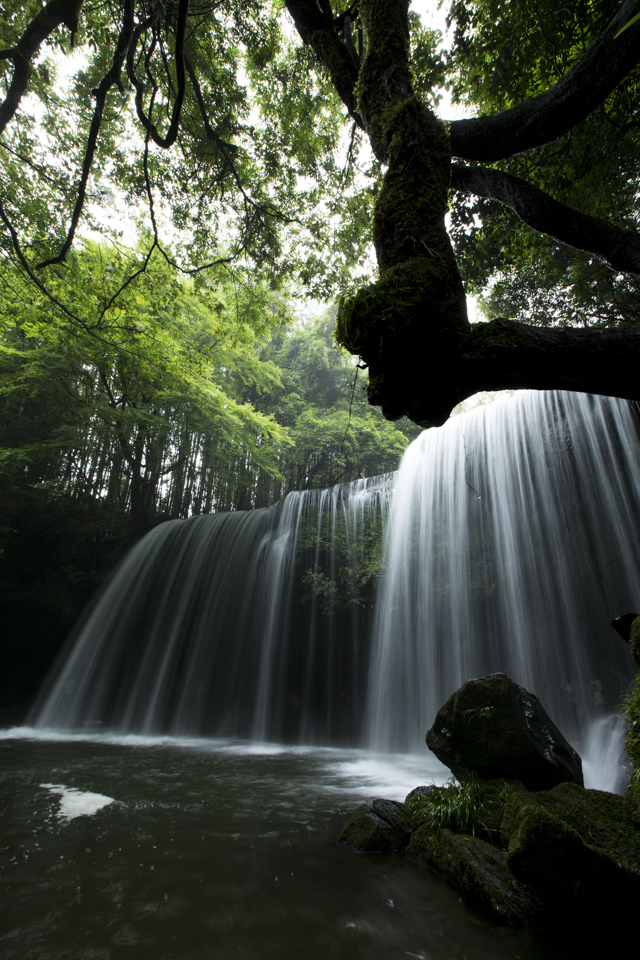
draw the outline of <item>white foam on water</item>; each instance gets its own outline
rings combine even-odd
[[[60,796],[60,807],[56,817],[67,822],[81,816],[93,816],[101,809],[115,802],[114,798],[99,794],[68,787],[62,784],[56,784],[42,783],[39,787]]]
[[[366,797],[381,797],[403,801],[408,793],[418,785],[432,784],[442,785],[451,777],[451,771],[437,760],[433,754],[418,755],[414,754],[383,755],[361,751],[357,755],[328,764],[329,771],[342,782],[344,791]]]

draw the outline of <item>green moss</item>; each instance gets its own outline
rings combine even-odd
[[[627,910],[640,894],[640,833],[632,821],[630,806],[624,798],[600,791],[588,790],[571,783],[562,783],[548,791],[513,794],[505,806],[502,828],[503,841],[507,847],[506,863],[517,880],[533,888],[550,912],[571,908],[588,909],[608,903],[607,909]]]
[[[640,616],[631,622],[629,645],[629,651],[635,665],[640,669]]]
[[[632,803],[634,810],[634,819],[640,824],[640,673],[635,679],[625,700],[624,707],[628,723],[628,730],[626,740],[627,751],[632,767],[632,772],[626,795],[627,799]]]
[[[406,851],[406,857],[426,864],[441,877],[446,880],[475,908],[507,923],[518,925],[535,921],[540,913],[539,901],[533,891],[515,880],[506,865],[504,853],[478,837],[464,836],[443,828],[436,843],[419,842],[415,833]]]

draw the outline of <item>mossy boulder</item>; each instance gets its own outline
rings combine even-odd
[[[404,804],[397,801],[382,799],[375,799],[369,804],[361,804],[352,815],[338,837],[338,842],[358,852],[365,853],[372,853],[376,852],[387,853],[402,851],[406,848],[411,836],[412,826],[412,811]]]
[[[476,909],[492,915],[506,923],[514,925],[528,924],[538,919],[540,912],[540,903],[534,891],[516,879],[507,866],[504,852],[479,838],[471,835],[461,835],[443,827],[436,836],[425,836],[418,831],[412,837],[406,852],[407,857],[427,865],[448,882]]]
[[[518,780],[531,790],[547,789],[565,781],[583,785],[582,761],[549,717],[536,696],[515,683],[504,674],[499,673],[467,682],[451,696],[438,712],[433,726],[426,734],[427,747],[461,779],[471,770],[483,779],[501,778]]]
[[[631,806],[623,797],[597,790],[586,790],[575,784],[563,783],[550,790],[533,793],[514,793],[506,804],[502,824],[502,836],[506,849],[506,865],[516,880],[533,889],[542,903],[548,921],[593,910],[607,911],[621,918],[635,913],[640,894],[640,831],[633,821]]]
[[[637,616],[631,624],[629,643],[629,651],[636,667],[640,670],[640,616]]]

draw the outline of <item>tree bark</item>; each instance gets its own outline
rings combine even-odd
[[[367,42],[357,84],[357,106],[376,157],[388,167],[374,205],[373,236],[380,273],[379,280],[341,303],[336,332],[338,342],[362,358],[369,368],[368,394],[371,403],[381,406],[386,417],[394,420],[406,413],[418,422],[427,412],[437,420],[439,408],[445,420],[452,400],[449,373],[453,373],[460,344],[469,331],[464,290],[444,221],[450,172],[450,152],[445,128],[414,92],[409,63],[408,0],[360,0],[359,11]],[[421,383],[406,375],[407,347],[424,357],[429,373]]]
[[[499,170],[482,167],[468,167],[453,163],[451,170],[451,187],[456,190],[495,200],[509,206],[526,225],[567,245],[593,255],[607,263],[614,270],[636,274],[640,274],[640,235],[632,230],[625,230],[603,220],[583,214],[557,201],[541,190],[522,179]]]
[[[617,86],[640,61],[640,20],[619,36],[615,36],[630,19],[640,12],[640,0],[626,0],[616,15],[574,66],[547,91],[506,111],[477,118],[454,121],[450,124],[451,155],[463,159],[484,162],[494,162],[554,141],[571,130],[607,98]]]
[[[519,389],[524,388],[546,390],[555,389],[600,394],[640,401],[640,330],[628,328],[602,329],[555,328],[533,327],[503,318],[486,323],[474,325],[463,349],[457,373],[457,391],[462,400],[481,390]]]
[[[82,0],[52,0],[38,13],[30,23],[15,47],[0,52],[0,58],[12,60],[14,65],[14,72],[4,101],[0,106],[0,135],[15,113],[27,88],[32,60],[37,53],[42,42],[60,25],[64,25],[71,31],[72,37],[77,29]]]

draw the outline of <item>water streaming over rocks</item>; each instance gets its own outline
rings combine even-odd
[[[69,729],[97,727],[151,734],[230,736],[295,743],[353,745],[389,751],[424,750],[424,735],[441,703],[466,679],[501,670],[535,693],[570,740],[578,743],[588,722],[615,709],[630,676],[630,663],[623,644],[607,624],[614,615],[637,606],[640,577],[640,448],[637,413],[624,401],[574,394],[525,392],[452,419],[443,429],[426,431],[407,449],[398,474],[317,491],[294,493],[270,509],[198,517],[162,524],[137,545],[115,575],[67,651],[31,717],[36,726]]]
[[[583,755],[586,786],[621,790],[623,725],[613,714],[632,672],[629,655],[607,621],[638,606],[640,575],[640,449],[637,412],[625,402],[575,395],[526,393],[453,419],[445,428],[424,433],[408,450],[397,475],[291,496],[269,510],[200,517],[161,524],[131,552],[70,641],[32,713],[32,727],[0,732],[0,800],[4,845],[0,853],[0,896],[6,907],[0,951],[7,960],[52,958],[200,960],[244,955],[267,960],[272,957],[451,960],[550,960],[611,950],[586,928],[545,933],[501,928],[467,910],[457,893],[420,866],[391,856],[356,857],[334,842],[356,801],[378,795],[400,800],[417,783],[444,782],[448,772],[425,749],[423,736],[445,698],[468,677],[501,670],[535,693]]]

